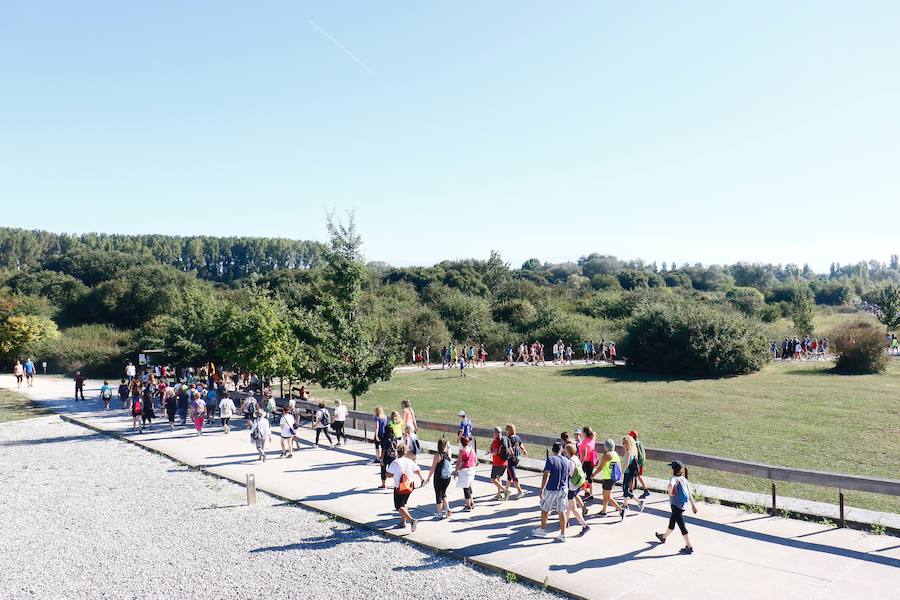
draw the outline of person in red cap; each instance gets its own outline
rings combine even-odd
[[[634,440],[637,450],[637,456],[638,474],[636,480],[644,490],[639,499],[644,499],[650,495],[648,487],[642,477],[646,460],[646,453],[643,444],[638,438],[638,433],[635,429],[628,432],[628,436]],[[635,481],[632,481],[632,490],[634,487]]]

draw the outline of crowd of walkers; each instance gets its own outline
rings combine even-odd
[[[617,350],[614,341],[601,340],[596,346],[593,340],[584,340],[580,346],[580,358],[576,356],[576,351],[571,343],[567,343],[560,339],[552,344],[552,363],[556,365],[573,364],[576,359],[582,360],[586,365],[601,362],[615,363]],[[451,342],[441,347],[439,352],[441,369],[459,368],[461,378],[465,376],[465,368],[485,367],[489,355],[484,343],[457,345]],[[538,341],[528,342],[524,341],[516,345],[511,342],[505,346],[503,366],[529,365],[534,366],[546,366],[545,345]],[[430,369],[432,365],[431,345],[423,347],[413,347],[411,355],[412,362],[421,369]]]
[[[291,458],[300,447],[300,432],[305,412],[294,398],[279,410],[268,386],[258,381],[260,397],[256,399],[253,376],[215,375],[215,369],[186,370],[183,377],[169,383],[167,370],[145,370],[139,374],[129,363],[115,391],[108,380],[99,388],[104,410],[111,410],[112,397],[118,394],[119,408],[130,413],[132,430],[140,432],[153,426],[157,408],[165,414],[170,428],[192,427],[199,437],[218,415],[222,433],[229,435],[235,415],[242,416],[261,463],[266,461],[266,447],[272,440],[273,424],[277,423],[282,458]],[[588,518],[609,516],[612,510],[621,522],[630,514],[642,513],[649,491],[643,477],[647,454],[636,430],[629,431],[618,444],[612,438],[600,440],[591,427],[586,426],[574,432],[562,432],[544,462],[539,493],[540,524],[533,532],[535,536],[549,537],[548,520],[555,513],[560,525],[553,539],[564,543],[570,522],[581,526],[577,536],[585,536],[591,529]],[[445,437],[438,440],[426,478],[419,463],[423,451],[415,413],[409,400],[403,400],[397,410],[387,413],[382,406],[375,407],[372,443],[381,489],[392,488],[393,504],[400,518],[396,528],[417,528],[417,521],[406,507],[415,488],[431,483],[434,492],[435,520],[450,518],[451,485],[462,494],[462,512],[477,510],[473,487],[479,461],[473,423],[464,411],[460,411],[453,445]],[[492,438],[487,450],[494,503],[522,499],[527,494],[519,480],[518,467],[529,451],[513,423],[492,428]],[[663,544],[676,527],[685,538],[684,553],[693,552],[683,517],[689,505],[696,512],[685,466],[674,461],[668,486],[671,514],[667,531],[656,534],[656,541]],[[337,399],[331,409],[319,401],[308,422],[315,432],[314,447],[319,447],[323,435],[330,448],[348,443],[345,425],[349,410]],[[84,376],[75,373],[76,402],[84,399]],[[240,386],[245,390],[238,407],[229,392]],[[309,400],[309,391],[300,387],[300,399]],[[617,485],[621,488],[621,496],[613,495]]]
[[[810,359],[819,360],[827,357],[829,350],[830,343],[827,337],[820,338],[811,338],[807,335],[800,339],[796,337],[791,339],[785,338],[780,345],[774,339],[770,343],[770,349],[773,359],[790,360],[805,360]]]

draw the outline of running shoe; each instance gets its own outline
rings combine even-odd
[[[564,534],[559,534],[554,538],[556,542],[564,543],[566,542],[566,538]]]
[[[684,554],[692,554],[693,552],[693,548],[689,546],[687,546],[682,548],[679,552],[679,553]]]
[[[590,526],[586,525],[585,525],[577,535],[577,537],[582,537],[591,530]]]
[[[417,528],[418,521],[417,519],[413,519],[410,524],[411,532],[415,532]]]
[[[504,501],[509,499],[510,495],[510,490],[508,489],[506,489],[504,493]]]
[[[666,538],[662,534],[658,533],[654,534],[659,543],[662,544],[666,542]]]
[[[544,538],[548,537],[548,533],[542,528],[539,527],[532,530],[532,534],[537,537],[540,537]]]
[[[643,512],[645,505],[645,504],[644,500],[640,500],[639,503],[639,507],[638,511],[641,513]]]
[[[626,515],[627,509],[623,508],[624,509],[620,510],[620,522],[624,521],[626,517]]]

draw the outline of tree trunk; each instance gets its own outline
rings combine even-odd
[[[352,396],[352,400],[353,410],[356,411],[357,409],[357,399],[356,395],[351,394]],[[355,418],[354,418],[352,422],[353,422],[353,428],[357,430],[357,422]]]

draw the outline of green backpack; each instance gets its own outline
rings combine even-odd
[[[576,489],[580,489],[584,484],[586,480],[586,477],[581,464],[577,461],[572,461],[575,467],[571,476],[571,483]]]
[[[637,456],[637,461],[638,465],[644,465],[646,460],[646,453],[643,444],[639,441],[636,440]]]

